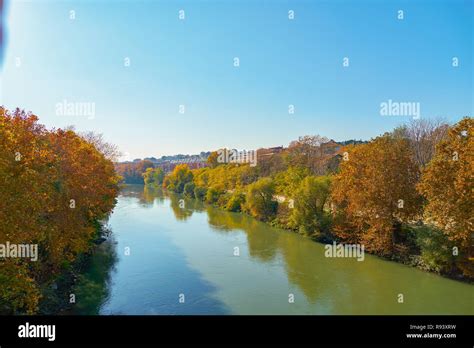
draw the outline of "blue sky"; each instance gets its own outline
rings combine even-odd
[[[5,15],[6,29],[5,55],[1,75],[1,103],[10,109],[17,106],[33,111],[48,128],[73,125],[80,131],[90,130],[101,133],[131,158],[182,153],[192,153],[226,147],[250,150],[262,147],[285,145],[300,135],[320,134],[336,140],[369,139],[409,120],[410,116],[380,116],[380,104],[388,100],[420,103],[421,117],[442,117],[451,122],[473,113],[473,1],[374,1],[219,1],[205,0],[183,1],[94,1],[24,0],[8,2]],[[64,102],[89,102],[95,105],[95,117],[57,115],[56,104]],[[452,67],[452,57],[459,57],[459,67]],[[288,20],[288,10],[295,10],[295,19]],[[180,9],[185,10],[185,21],[178,18]],[[398,10],[404,10],[404,20],[397,19]],[[295,114],[288,114],[289,104],[295,105]],[[343,67],[343,57],[349,57],[349,67]],[[234,57],[240,58],[240,67],[234,67]],[[179,114],[179,105],[185,105],[185,114]],[[130,66],[124,66],[125,57],[130,57]],[[75,11],[75,20],[70,19],[70,10]]]

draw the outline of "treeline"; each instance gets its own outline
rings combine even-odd
[[[192,170],[185,165],[177,166],[174,171],[154,184],[169,190],[219,206],[229,211],[244,212],[273,225],[293,230],[322,242],[362,243],[369,252],[443,274],[473,279],[474,275],[473,263],[469,258],[474,222],[474,166],[473,119],[467,117],[453,126],[427,120],[417,120],[367,142],[348,145],[329,156],[321,156],[321,136],[302,137],[285,151],[260,161],[255,167],[243,164],[223,164],[216,161],[216,153],[209,155],[210,167]],[[151,169],[146,176],[154,175]]]
[[[71,129],[47,130],[43,125],[39,124],[36,116],[18,109],[10,111],[0,106],[0,244],[37,245],[38,257],[36,262],[28,258],[10,257],[0,258],[0,314],[35,314],[47,296],[43,296],[56,286],[56,281],[63,273],[68,271],[79,256],[90,250],[91,242],[97,238],[101,220],[107,217],[115,205],[118,192],[118,177],[114,169],[113,160],[116,153],[115,147],[105,143],[102,138],[91,133],[79,135]]]
[[[139,161],[130,163],[116,163],[115,166],[116,172],[120,175],[123,182],[127,184],[144,184],[144,180],[143,175],[148,168],[154,168],[154,164],[148,160]]]

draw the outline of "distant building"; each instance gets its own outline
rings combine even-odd
[[[277,147],[265,148],[261,148],[257,150],[257,156],[258,160],[264,160],[276,154],[283,152],[284,148],[283,146],[279,146]]]
[[[173,171],[176,166],[182,164],[186,164],[191,169],[196,169],[203,168],[208,166],[207,161],[206,159],[195,157],[191,158],[181,159],[169,160],[161,161],[155,164],[155,167],[159,167],[162,168],[165,173],[167,173]]]

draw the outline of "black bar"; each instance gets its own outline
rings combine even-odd
[[[474,322],[473,316],[0,316],[0,348],[12,345],[48,344],[46,345],[67,344],[83,345],[88,344],[112,345],[124,344],[128,345],[147,344],[216,344],[220,345],[239,344],[277,344],[293,345],[297,344],[376,345],[386,344],[395,345],[429,346],[442,345],[472,347]],[[19,326],[28,323],[38,325],[55,325],[55,339],[52,343],[46,338],[18,338]],[[409,338],[406,334],[456,334],[455,338],[450,337],[434,338]],[[455,330],[443,325],[456,325]],[[412,324],[425,329],[410,328]]]

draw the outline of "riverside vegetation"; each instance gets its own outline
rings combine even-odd
[[[350,144],[342,148],[337,156],[330,158],[319,156],[322,136],[302,137],[284,151],[259,162],[255,167],[240,163],[219,163],[217,151],[208,157],[209,167],[190,170],[186,164],[177,165],[172,172],[165,176],[161,168],[147,168],[143,175],[145,184],[159,186],[190,198],[195,198],[233,212],[243,212],[272,225],[293,230],[320,242],[356,243],[363,244],[367,252],[451,277],[472,281],[474,274],[473,262],[470,258],[471,236],[474,224],[473,210],[474,194],[474,120],[467,116],[452,127],[438,121],[414,120],[408,125],[399,127],[366,143]],[[339,162],[334,166],[334,157]]]
[[[124,167],[127,175],[150,186],[157,186],[193,199],[197,199],[233,212],[242,212],[275,226],[293,230],[320,242],[359,243],[369,252],[431,271],[469,281],[474,277],[473,264],[469,254],[473,229],[473,177],[474,169],[473,118],[467,117],[452,126],[420,120],[366,142],[349,141],[333,156],[326,156],[322,150],[325,139],[317,136],[303,136],[281,152],[259,159],[256,166],[240,163],[220,163],[216,151],[208,156],[208,167],[190,170],[186,164],[176,166],[169,174],[149,162]],[[101,240],[102,225],[115,206],[121,178],[114,163],[117,149],[92,133],[79,134],[72,129],[48,130],[39,123],[36,116],[18,109],[10,111],[0,107],[0,243],[38,245],[38,261],[25,258],[0,258],[0,314],[56,313],[69,298],[77,268],[86,261],[95,244]]]
[[[29,259],[13,258],[0,258],[0,314],[27,314],[56,312],[62,305],[61,301],[69,301],[69,290],[73,270],[85,257],[100,236],[101,223],[113,209],[119,189],[119,178],[114,169],[113,159],[117,153],[115,147],[104,142],[100,136],[91,133],[79,134],[70,129],[58,129],[48,130],[38,122],[37,116],[19,109],[10,111],[0,106],[0,241],[19,244],[36,244],[40,255],[35,263]],[[60,296],[54,295],[60,286],[66,292]]]

